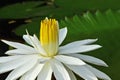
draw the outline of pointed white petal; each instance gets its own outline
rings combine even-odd
[[[37,80],[51,80],[52,74],[52,69],[49,63],[46,63],[43,67],[43,68],[39,74]]]
[[[67,65],[67,67],[77,74],[81,77],[86,80],[98,80],[96,76],[84,66],[73,66]]]
[[[19,59],[17,58],[22,58],[22,56],[18,55],[14,56],[10,56],[0,57],[0,63],[3,63],[8,62],[12,60]]]
[[[31,50],[21,49],[12,49],[14,50],[9,50],[5,52],[5,54],[14,55],[19,55],[23,54],[28,55],[26,54],[30,55],[28,54],[34,54],[39,53],[35,50]]]
[[[69,47],[65,48],[61,47],[59,49],[59,54],[65,54],[78,53],[86,52],[91,51],[102,47],[99,45],[83,45],[78,47],[73,46],[75,47]]]
[[[19,58],[18,58],[14,60],[4,63],[0,64],[0,73],[3,73],[9,71],[18,67],[26,63],[31,59],[33,58],[29,56],[24,56]]]
[[[94,74],[96,74],[94,75],[101,79],[107,80],[111,80],[111,78],[104,73],[95,68],[93,68],[93,67],[89,65],[85,66]]]
[[[94,57],[86,55],[80,54],[71,54],[69,55],[83,60],[89,63],[90,63],[98,65],[103,66],[109,67],[108,66],[104,61]]]
[[[84,39],[86,40],[75,41],[67,44],[61,47],[64,48],[62,49],[67,48],[80,47],[82,45],[87,45],[97,41],[97,39]]]
[[[65,38],[67,34],[67,27],[60,29],[59,32],[59,45],[62,43]]]
[[[63,64],[56,60],[52,60],[51,63],[52,68],[54,73],[54,75],[56,79],[57,80],[71,80],[69,75],[67,71],[63,65]]]
[[[28,32],[26,36],[25,34],[23,37],[26,42],[34,47],[36,50],[37,51],[42,54],[45,55],[47,55],[44,53],[46,53],[42,47],[40,43],[40,42],[36,36],[37,35],[31,36],[30,36]]]
[[[31,39],[33,40],[33,36],[30,36],[30,35],[28,36],[28,35],[23,35],[23,38],[27,44],[28,43],[29,45],[33,46],[34,44],[31,42]],[[30,38],[32,38],[30,39]]]
[[[31,51],[35,51],[34,50],[32,47],[25,45],[21,43],[15,42],[4,40],[1,41],[15,48],[27,50]]]
[[[85,65],[85,63],[81,60],[77,58],[68,56],[62,55],[58,55],[54,57],[59,61],[65,63],[63,64],[76,65]]]
[[[70,69],[66,67],[66,69],[69,74],[71,80],[77,80],[74,74]]]
[[[40,43],[40,42],[36,36],[37,35],[32,36],[34,37],[34,44],[36,45],[37,49],[41,54],[46,55],[46,53],[44,49],[42,47]]]
[[[32,69],[23,75],[20,79],[21,80],[35,80],[39,73],[43,67],[44,64],[36,64]]]
[[[17,68],[10,73],[6,79],[7,80],[15,80],[19,78],[21,76],[32,68],[33,68],[36,63],[37,63],[37,59],[32,59],[34,60],[31,60],[27,63]]]

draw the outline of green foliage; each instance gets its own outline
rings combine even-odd
[[[61,0],[55,0],[55,3],[59,6],[65,8],[77,9],[84,10],[94,10],[98,9],[101,10],[105,10],[110,8],[115,10],[120,8],[119,4],[120,2],[119,0],[73,0],[75,1],[71,0],[63,0],[65,1]]]
[[[0,9],[0,17],[3,18],[18,18],[25,17],[29,16],[31,11],[34,12],[33,10],[35,10],[33,8],[41,3],[33,2],[28,2],[26,3],[18,3],[11,5],[6,6]]]
[[[52,2],[52,0],[50,1],[43,0],[41,1],[29,1],[21,3],[18,3],[10,5],[0,8],[0,18],[8,18],[6,19],[10,18],[15,19],[23,18],[44,17],[48,16],[51,17],[63,18],[65,16],[73,16],[75,14],[80,14],[84,12],[84,11],[88,11],[88,10],[93,12],[97,10],[99,10],[104,11],[108,9],[117,10],[120,8],[119,4],[120,2],[119,0],[74,0],[74,3],[73,0],[56,0]]]

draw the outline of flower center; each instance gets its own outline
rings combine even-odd
[[[58,34],[59,29],[58,22],[54,19],[50,19],[46,18],[46,19],[41,21],[40,37],[40,41],[42,46],[46,52],[48,57],[52,57],[56,55],[58,51],[58,47],[59,45],[58,41],[59,41],[58,37],[59,33]]]

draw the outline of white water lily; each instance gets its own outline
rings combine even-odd
[[[16,49],[10,50],[9,50],[4,54],[8,54],[10,56],[0,57],[0,74],[6,72],[11,71],[11,72],[5,80],[15,80],[19,78],[21,79],[19,80],[35,80],[37,77],[37,80],[51,80],[52,74],[53,73],[56,79],[57,80],[77,80],[74,74],[75,73],[81,77],[86,80],[98,80],[98,78],[109,80],[111,80],[106,74],[87,64],[86,62],[94,64],[101,66],[107,66],[107,64],[103,61],[99,59],[87,55],[81,54],[77,54],[79,53],[86,52],[100,48],[102,46],[95,44],[90,44],[96,41],[98,40],[96,39],[89,39],[78,41],[74,41],[76,42],[69,43],[63,46],[59,46],[63,41],[65,38],[67,33],[67,29],[66,27],[59,30],[59,26],[57,21],[54,19],[48,19],[46,18],[45,20],[41,21],[40,38],[40,40],[35,36],[37,35],[30,36],[27,32],[27,35],[23,35],[23,38],[30,46],[20,43],[10,41],[2,40],[5,43],[15,48]]]

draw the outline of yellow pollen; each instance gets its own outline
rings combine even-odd
[[[47,56],[52,57],[57,54],[58,50],[58,45],[59,47],[58,42],[59,39],[58,38],[59,32],[58,34],[59,30],[58,32],[59,28],[58,23],[55,19],[50,19],[46,18],[46,19],[41,21],[40,36],[40,41],[42,46],[47,53]]]

